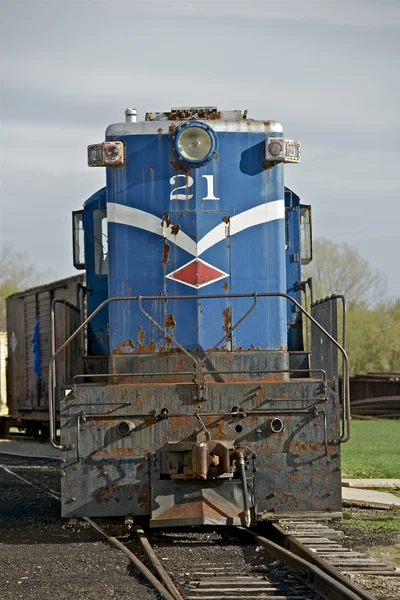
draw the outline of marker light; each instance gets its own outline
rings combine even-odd
[[[88,165],[93,167],[102,166],[109,166],[114,167],[124,165],[125,157],[124,143],[121,141],[107,141],[100,144],[95,144],[88,146]]]
[[[211,160],[217,151],[218,141],[215,133],[211,127],[204,123],[196,121],[188,121],[179,127],[175,132],[172,139],[172,150],[179,162],[188,165],[196,167],[204,165]]]
[[[275,141],[273,141],[268,144],[268,148],[269,152],[272,156],[277,156],[281,154],[283,150],[284,146],[283,147],[283,142]]]
[[[111,145],[106,148],[104,153],[105,153],[106,158],[113,161],[119,157],[119,150],[117,146],[115,145]]]
[[[268,138],[266,141],[266,160],[269,161],[291,163],[297,163],[300,161],[301,151],[301,146],[299,142],[282,138]]]

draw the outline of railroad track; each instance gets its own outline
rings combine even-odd
[[[137,570],[142,574],[164,600],[318,600],[323,599],[346,600],[387,600],[399,598],[396,591],[392,594],[375,596],[349,578],[355,575],[390,578],[391,584],[390,589],[400,591],[400,570],[391,569],[367,556],[350,550],[339,543],[344,534],[324,524],[308,521],[287,521],[266,525],[262,529],[264,535],[241,527],[221,528],[216,531],[210,530],[149,531],[148,537],[142,528],[134,527],[131,534],[139,539],[146,558],[147,566],[129,548],[129,541],[125,544],[111,535],[91,519],[85,518],[86,522],[126,554]],[[51,497],[59,499],[59,494],[18,475],[12,468],[3,464],[1,468],[9,474],[40,490]]]
[[[363,588],[368,588],[375,584],[378,577],[382,591],[381,600],[398,600],[400,596],[400,568],[389,567],[383,562],[379,561],[364,553],[354,551],[339,542],[346,537],[343,532],[333,529],[326,524],[310,521],[285,520],[270,525],[270,533],[269,537],[286,548],[309,561],[340,581],[361,583]],[[394,595],[388,590],[394,590]],[[370,594],[364,597],[369,598]]]
[[[190,540],[185,539],[189,536],[181,531],[156,533],[150,532],[150,536],[159,556],[167,554],[163,558],[173,564],[168,569],[181,592],[182,597],[188,600],[213,600],[268,599],[272,600],[328,598],[338,600],[376,600],[376,596],[361,588],[320,558],[318,566],[306,559],[263,536],[243,528],[232,528],[222,533],[213,532],[210,536],[210,545],[219,547],[217,552],[206,552],[204,557],[204,547],[208,546],[202,535],[201,542],[203,552],[199,554],[195,551],[198,540],[194,540],[194,549],[190,548]],[[173,567],[175,562],[181,565],[181,560],[177,561],[177,554],[167,550],[176,544],[181,549],[187,546],[185,566]],[[236,543],[230,545],[228,554],[221,551],[225,542],[224,535],[236,538]],[[286,535],[278,525],[282,544],[293,542],[291,535]],[[241,561],[234,559],[235,545],[239,553],[243,554]],[[384,595],[381,600],[389,600],[388,596]],[[219,535],[220,539],[214,539]]]

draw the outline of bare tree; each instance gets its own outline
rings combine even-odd
[[[385,274],[372,268],[367,260],[363,258],[355,248],[345,243],[340,245],[324,238],[320,238],[313,241],[313,261],[305,269],[306,277],[312,276],[315,292],[315,298],[327,296],[333,293],[344,294],[350,306],[354,307],[361,306],[370,307],[383,300],[387,289],[387,280]]]
[[[19,252],[15,250],[10,246],[3,246],[0,250],[0,330],[6,329],[6,298],[13,293],[32,286],[38,285],[48,278],[42,273],[38,272],[36,268],[30,263],[27,257],[23,252]]]

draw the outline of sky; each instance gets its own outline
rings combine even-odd
[[[398,264],[400,216],[399,138],[400,74],[400,2],[396,0],[240,0],[159,0],[0,0],[0,39],[1,76],[0,241],[22,251],[39,271],[51,273],[54,280],[72,274],[71,211],[79,209],[84,201],[105,183],[105,170],[87,168],[86,146],[103,140],[107,125],[123,121],[125,108],[134,106],[143,120],[145,112],[169,110],[172,106],[216,105],[220,109],[247,109],[250,118],[282,122],[285,136],[302,143],[302,162],[285,167],[286,184],[300,195],[302,202],[313,206],[313,235],[354,246],[371,265],[388,276],[388,299],[400,298],[400,270]]]

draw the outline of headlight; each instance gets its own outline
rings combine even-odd
[[[109,166],[113,167],[120,166],[125,163],[125,151],[124,142],[120,141],[107,141],[100,144],[95,144],[88,146],[88,165],[93,167],[96,166]]]
[[[204,165],[211,160],[217,151],[218,141],[215,132],[207,124],[195,121],[190,121],[180,126],[175,132],[172,139],[172,149],[174,154],[180,163],[196,167]]]
[[[300,161],[301,151],[301,146],[299,142],[282,138],[268,138],[266,141],[266,160],[269,161],[291,163],[297,163]]]

